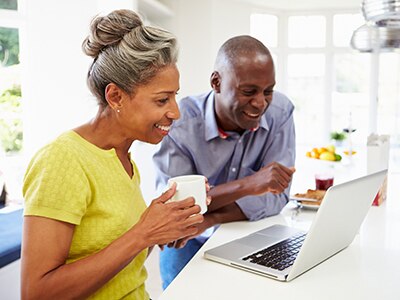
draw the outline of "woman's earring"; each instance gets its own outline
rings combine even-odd
[[[118,109],[115,111],[118,113],[120,113],[120,110]]]

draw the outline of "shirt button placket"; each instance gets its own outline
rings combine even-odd
[[[238,174],[237,174],[240,163],[240,159],[242,156],[243,151],[243,147],[242,138],[239,138],[237,141],[234,152],[234,157],[233,157],[231,166],[230,171],[230,180],[238,179],[237,178]]]

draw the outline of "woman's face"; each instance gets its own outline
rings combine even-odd
[[[180,117],[178,106],[175,98],[179,88],[179,73],[176,65],[171,65],[160,70],[150,82],[142,86],[136,87],[136,93],[128,98],[123,104],[119,113],[120,121],[125,135],[130,138],[154,144],[159,143],[168,133],[173,121]]]

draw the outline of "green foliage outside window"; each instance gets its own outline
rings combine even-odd
[[[22,111],[21,102],[21,90],[20,86],[14,86],[9,89],[4,91],[0,97],[0,143],[2,147],[5,152],[19,152],[22,148],[23,134],[23,130],[21,116]]]
[[[13,10],[17,10],[18,6],[18,1],[16,0],[0,0],[0,9],[6,9]]]
[[[18,29],[14,28],[10,28],[0,27],[0,64],[3,66],[9,66],[14,65],[19,63],[19,36]]]

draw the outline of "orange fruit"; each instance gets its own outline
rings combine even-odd
[[[329,150],[326,149],[328,148],[322,147],[321,147],[317,149],[318,153],[321,154]]]
[[[306,157],[312,157],[311,152],[309,151],[306,152]]]
[[[314,148],[311,152],[311,157],[314,158],[319,159],[320,153],[319,155],[318,149]]]

